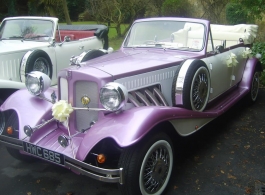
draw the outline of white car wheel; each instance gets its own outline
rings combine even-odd
[[[165,189],[169,181],[173,166],[173,150],[171,141],[169,137],[164,133],[157,133],[151,136],[148,136],[139,143],[127,148],[125,148],[121,155],[118,166],[123,168],[124,172],[124,184],[120,185],[119,186],[122,195],[133,195],[137,194],[148,195],[160,195]]]

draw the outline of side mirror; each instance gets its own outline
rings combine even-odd
[[[218,54],[224,52],[224,46],[220,45],[218,45],[217,47],[216,45],[215,52],[216,53]]]
[[[71,38],[68,36],[64,36],[64,41],[60,43],[59,42],[59,46],[62,46],[63,44],[63,43],[71,41]]]
[[[65,36],[64,38],[64,42],[68,42],[72,40],[71,39],[69,36]]]

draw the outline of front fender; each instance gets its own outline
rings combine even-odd
[[[25,125],[29,125],[33,127],[42,122],[42,119],[46,120],[52,118],[52,114],[51,109],[53,104],[49,102],[38,98],[30,94],[27,90],[28,89],[21,89],[12,94],[2,105],[0,108],[0,111],[15,110],[18,116],[19,124],[19,138],[24,138],[25,136],[23,129]],[[44,93],[45,97],[46,97],[50,99],[50,95],[54,90],[57,94],[57,89],[55,88],[51,88]]]
[[[4,88],[9,89],[20,89],[25,88],[25,83],[14,81],[0,79],[0,89]]]
[[[106,138],[111,138],[121,147],[126,147],[132,145],[140,140],[158,124],[164,121],[175,119],[186,118],[212,118],[217,116],[217,113],[203,112],[197,112],[177,107],[162,107],[150,106],[148,107],[141,107],[135,108],[116,114],[115,113],[108,115],[102,120],[99,121],[93,126],[87,132],[78,149],[76,157],[81,160],[84,160],[90,150],[100,141]]]

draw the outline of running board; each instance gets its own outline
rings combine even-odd
[[[246,95],[249,91],[248,89],[244,88],[237,87],[232,91],[231,91],[227,94],[225,96],[221,97],[217,100],[214,100],[214,102],[210,103],[210,105],[205,108],[204,112],[215,112],[218,116],[225,112],[235,104]]]

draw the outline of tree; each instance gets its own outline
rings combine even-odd
[[[162,12],[164,16],[176,16],[187,17],[189,14],[189,8],[190,10],[191,6],[188,1],[178,0],[165,0],[162,5]]]
[[[71,22],[69,14],[67,5],[67,1],[65,0],[61,0],[62,6],[63,6],[63,10],[65,17],[66,22],[69,26],[71,23]]]
[[[67,5],[69,12],[69,13],[71,20],[74,20],[76,21],[80,18],[78,18],[81,12],[82,14],[85,10],[85,2],[87,1],[81,0],[67,0],[68,4]]]
[[[228,3],[226,7],[226,18],[229,24],[233,25],[238,24],[247,23],[247,13],[243,8],[241,4],[235,3]]]
[[[8,11],[7,16],[16,16],[17,14],[15,6],[16,6],[16,0],[9,0],[8,2],[7,0],[7,5]]]
[[[222,23],[222,13],[224,13],[224,10],[227,4],[230,0],[199,0],[201,5],[202,5],[204,12],[201,17],[202,18],[208,19],[211,20],[212,23]]]
[[[110,23],[114,23],[114,28],[116,29],[117,33],[118,36],[122,36],[121,29],[121,24],[125,22],[126,21],[131,24],[133,20],[134,20],[140,15],[144,16],[146,5],[152,0],[89,0],[89,4],[88,2],[90,12],[93,17],[94,17],[96,21],[101,22]]]
[[[235,2],[242,5],[242,7],[247,13],[248,21],[255,21],[256,19],[261,20],[262,18],[262,14],[264,13],[265,7],[265,0],[234,0],[234,2]]]
[[[42,12],[45,13],[41,15],[57,16],[57,9],[55,8],[59,8],[62,7],[65,18],[67,24],[71,24],[71,22],[69,14],[67,5],[67,1],[65,0],[29,0],[29,2],[31,5],[31,6],[35,4],[36,6],[37,4],[37,12],[40,13]]]

